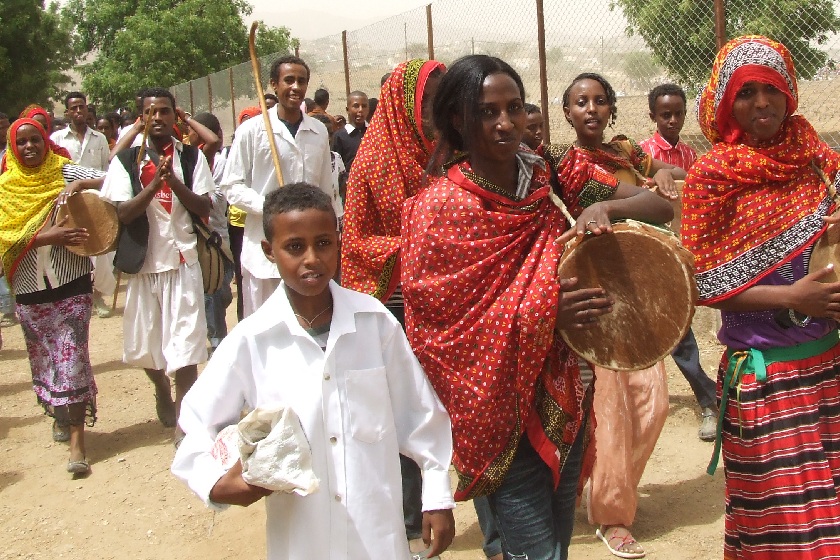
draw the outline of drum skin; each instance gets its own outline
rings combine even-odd
[[[587,361],[605,368],[620,371],[634,371],[649,367],[666,357],[685,335],[690,327],[698,294],[694,276],[693,256],[683,247],[672,233],[643,223],[628,220],[613,225],[613,234],[587,235],[571,243],[565,252],[558,267],[558,278],[578,277],[578,289],[602,287],[614,301],[613,311],[601,317],[595,325],[587,329],[565,329],[558,323],[558,331],[570,347]]]
[[[840,281],[840,276],[837,269],[840,267],[840,224],[831,224],[827,228],[815,243],[810,259],[807,272],[812,273],[826,267],[829,264],[833,264],[834,270],[818,281],[825,283],[832,283]]]
[[[72,194],[67,199],[66,203],[58,207],[56,214],[56,223],[60,222],[64,217],[69,217],[64,227],[73,228],[86,228],[90,238],[82,245],[67,245],[68,250],[80,256],[93,256],[103,254],[115,250],[119,234],[120,226],[115,207],[101,198],[97,190],[86,190]]]

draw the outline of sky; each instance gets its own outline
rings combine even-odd
[[[261,20],[270,26],[285,26],[291,28],[292,36],[303,39],[314,39],[348,30],[353,30],[397,14],[428,4],[431,0],[321,0],[316,3],[281,3],[276,0],[249,0],[255,9],[246,24],[253,20]]]

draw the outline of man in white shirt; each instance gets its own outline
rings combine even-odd
[[[106,171],[109,164],[109,149],[108,142],[104,135],[88,126],[88,105],[84,94],[77,92],[69,92],[65,98],[66,114],[69,120],[69,127],[55,132],[51,136],[51,140],[57,144],[67,149],[73,162],[81,166]]]
[[[273,292],[281,281],[277,268],[266,259],[261,247],[264,237],[262,229],[262,212],[265,196],[281,186],[278,182],[272,160],[264,118],[247,119],[236,131],[225,168],[221,189],[230,204],[247,212],[241,256],[243,303],[244,316],[251,315]],[[274,141],[277,146],[284,183],[307,182],[321,188],[327,195],[332,195],[332,172],[328,134],[324,125],[301,111],[300,106],[305,97],[310,77],[309,68],[302,59],[292,56],[285,56],[273,61],[270,72],[270,84],[280,102],[268,112]],[[335,200],[334,209],[339,218],[344,214],[341,200]]]
[[[181,400],[197,378],[197,364],[207,360],[203,280],[196,249],[196,236],[190,214],[207,219],[212,205],[209,195],[215,187],[207,161],[201,151],[183,144],[172,136],[175,119],[175,99],[169,91],[161,88],[146,89],[143,105],[145,119],[152,119],[144,159],[138,167],[135,163],[139,147],[129,148],[130,170],[125,167],[121,157],[113,158],[102,191],[102,197],[115,203],[120,221],[127,226],[144,215],[149,223],[145,259],[139,271],[128,279],[123,327],[124,335],[124,362],[143,368],[155,386],[158,418],[166,427],[174,427]],[[173,404],[168,375],[175,375],[176,398]],[[182,162],[187,162],[194,161],[190,182]]]

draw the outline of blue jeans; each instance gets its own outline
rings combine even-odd
[[[205,295],[204,297],[207,328],[207,337],[213,350],[218,346],[223,338],[227,335],[226,314],[226,310],[232,301],[231,281],[234,275],[234,269],[232,264],[225,262],[225,273],[222,285],[216,292],[211,295]]]
[[[689,383],[701,409],[706,408],[713,408],[716,404],[716,383],[707,376],[700,363],[698,346],[693,332],[690,328],[686,335],[672,351],[672,357],[685,378]]]
[[[483,544],[482,548],[486,557],[490,558],[502,552],[501,537],[491,510],[487,496],[481,496],[473,499],[473,503],[477,516],[479,525],[483,535]]]
[[[506,560],[567,560],[573,528],[577,487],[582,465],[584,428],[582,429],[571,449],[562,470],[558,487],[554,488],[552,473],[533,448],[525,435],[521,440],[510,468],[499,489],[487,497],[498,527]]]

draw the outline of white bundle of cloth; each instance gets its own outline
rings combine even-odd
[[[247,483],[275,491],[290,493],[306,496],[319,489],[319,480],[312,470],[311,450],[297,415],[290,407],[273,408],[255,408],[236,425],[226,427],[218,434],[211,455],[222,463],[223,468],[229,469],[241,458],[243,471],[242,476]]]

